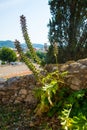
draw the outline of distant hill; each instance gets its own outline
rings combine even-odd
[[[5,47],[15,48],[14,43],[12,41],[8,40],[4,41],[0,41],[0,48]]]
[[[14,42],[9,40],[5,40],[7,41],[0,41],[0,48],[4,47],[15,48]],[[33,43],[33,47],[36,48],[43,49],[44,45],[43,44]],[[25,43],[23,43],[21,44],[22,48],[26,48],[27,47]]]

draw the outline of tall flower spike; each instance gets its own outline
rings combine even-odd
[[[20,19],[21,23],[22,33],[26,32],[27,30],[26,24],[26,20],[23,14],[22,16],[21,14]]]
[[[58,47],[56,41],[53,46],[54,48],[53,47],[54,53],[54,55],[56,60],[57,68],[58,66]]]
[[[58,47],[56,41],[53,45],[54,49],[54,56],[57,57],[58,53]]]
[[[20,42],[18,40],[14,40],[16,41],[13,43],[15,43],[15,47],[16,47],[18,52],[20,55],[20,56],[28,67],[33,73],[35,75],[36,79],[39,79],[39,72],[40,74],[39,70],[36,69],[36,68],[32,63],[25,55],[22,50],[21,45],[20,47]]]
[[[21,25],[23,36],[28,48],[29,48],[32,58],[33,59],[39,64],[41,64],[41,60],[40,59],[36,54],[36,52],[35,52],[29,37],[28,35],[26,23],[26,19],[24,15],[21,15],[20,18]]]
[[[19,53],[23,51],[20,45],[20,42],[18,40],[14,40],[16,41],[13,43],[15,43],[15,47],[16,47],[19,54],[21,54]]]

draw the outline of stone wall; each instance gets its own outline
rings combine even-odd
[[[31,107],[29,108],[35,107],[35,106],[37,103],[37,101],[35,97],[34,96],[34,91],[33,91],[36,85],[36,83],[35,79],[33,75],[26,75],[28,76],[18,77],[11,78],[6,81],[3,79],[1,80],[0,85],[0,104],[5,104],[12,103],[16,104],[17,103],[22,103],[26,104],[25,103],[29,105]]]
[[[86,89],[87,87],[87,58],[85,59],[79,60],[76,62],[74,61],[68,62],[64,64],[59,66],[59,68],[61,72],[66,71],[68,71],[68,75],[66,76],[65,81],[70,87],[71,88],[74,90]]]
[[[35,79],[33,75],[26,75],[28,76],[19,77],[15,77],[7,80],[7,81],[3,79],[0,79],[0,104],[15,103],[13,104],[18,103],[24,103],[28,104],[32,109],[33,106],[34,108],[37,103],[37,101],[35,97],[34,98],[34,94],[33,91],[36,85],[36,83]],[[64,64],[60,64],[58,67],[59,67],[59,71],[61,72],[66,71],[68,71],[68,75],[65,77],[65,81],[67,85],[68,85],[74,90],[84,89],[87,88],[87,58],[85,59],[79,60],[75,62],[76,61],[70,61]],[[52,71],[58,68],[56,66],[50,65],[48,66],[46,66],[46,68],[48,71]]]
[[[58,68],[60,72],[62,72],[67,71],[68,73],[68,74],[65,78],[65,80],[66,84],[70,86],[70,88],[72,88],[74,90],[84,89],[87,88],[87,57],[86,59],[82,59],[77,61],[69,61],[64,64],[59,64],[58,66],[54,65],[48,65],[45,67],[49,73],[50,72],[56,70]]]

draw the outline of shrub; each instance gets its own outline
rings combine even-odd
[[[17,59],[16,53],[12,50],[9,48],[3,47],[0,52],[0,59],[3,61],[11,62],[12,61],[16,61]]]

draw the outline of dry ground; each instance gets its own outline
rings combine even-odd
[[[0,78],[9,78],[17,76],[21,76],[33,73],[27,68],[28,67],[24,64],[20,64],[22,65],[6,65],[0,66]]]

